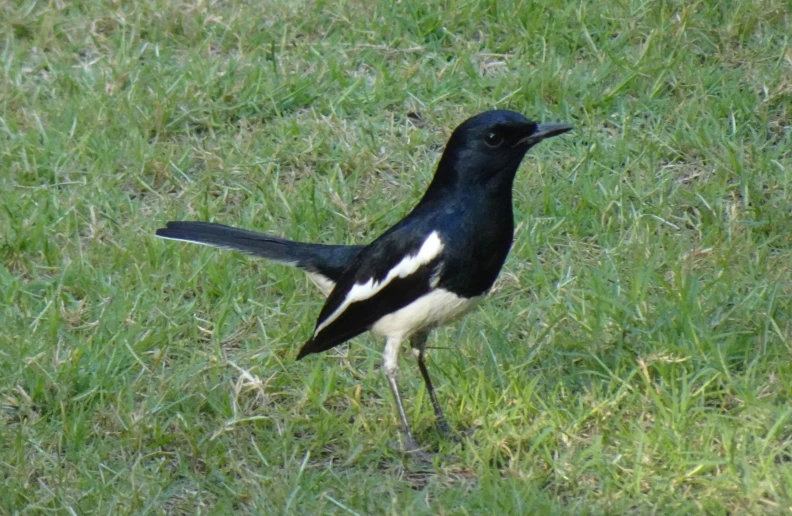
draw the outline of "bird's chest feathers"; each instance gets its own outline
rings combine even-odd
[[[462,219],[456,227],[456,234],[465,236],[457,239],[448,238],[447,250],[444,257],[439,287],[444,288],[464,297],[473,297],[483,294],[490,289],[501,269],[512,244],[513,228],[510,212],[507,218],[491,219],[475,223]]]

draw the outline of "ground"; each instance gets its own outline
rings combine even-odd
[[[463,0],[429,1],[22,1],[0,2],[0,434],[0,512],[69,513],[519,514],[782,513],[792,508],[792,75],[791,8],[785,0],[568,2]],[[436,453],[431,466],[417,464],[394,447],[399,427],[379,362],[383,343],[364,335],[327,354],[292,360],[313,329],[322,295],[301,272],[231,252],[154,239],[153,231],[171,219],[211,220],[297,239],[330,243],[365,243],[404,215],[427,187],[446,137],[466,117],[493,107],[513,109],[537,120],[571,122],[577,129],[533,148],[517,176],[515,194],[516,241],[495,289],[476,312],[432,336],[429,366],[452,425],[471,434],[459,444],[438,434],[417,367],[405,352],[400,367],[405,400],[419,440]]]

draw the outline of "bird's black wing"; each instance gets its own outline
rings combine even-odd
[[[313,353],[325,351],[366,331],[381,318],[406,306],[416,299],[430,292],[443,258],[443,244],[437,231],[424,231],[409,225],[387,233],[362,250],[338,282],[328,298],[318,318],[314,335],[300,350],[297,359]]]

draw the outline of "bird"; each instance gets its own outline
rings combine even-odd
[[[211,222],[171,221],[155,232],[158,237],[241,251],[305,270],[327,297],[311,336],[298,352],[296,360],[326,351],[368,331],[385,340],[381,364],[395,403],[405,452],[422,452],[408,422],[397,381],[399,353],[404,343],[410,342],[441,433],[453,435],[438,399],[425,362],[426,341],[431,330],[459,318],[474,308],[491,289],[513,244],[514,226],[512,191],[516,174],[527,151],[542,140],[569,132],[574,127],[565,123],[537,123],[511,110],[489,110],[468,118],[454,129],[444,149],[433,177],[423,196],[406,216],[367,245],[333,245],[299,242]]]

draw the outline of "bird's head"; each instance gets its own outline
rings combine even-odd
[[[515,112],[506,110],[493,110],[478,114],[466,120],[455,129],[446,147],[434,180],[464,185],[508,182],[509,187],[520,164],[527,151],[544,139],[562,134],[572,129],[571,125],[560,123],[536,123]]]

